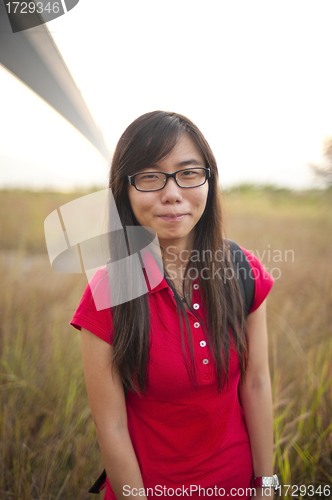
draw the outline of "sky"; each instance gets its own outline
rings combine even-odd
[[[138,115],[157,109],[176,111],[190,117],[204,133],[216,156],[222,186],[226,187],[243,182],[268,183],[299,189],[316,185],[308,163],[320,163],[323,138],[332,134],[332,83],[331,58],[332,32],[330,25],[332,14],[332,2],[323,0],[319,2],[242,0],[234,2],[221,0],[193,1],[126,0],[81,0],[75,8],[47,25],[97,124],[101,128],[111,155],[122,132]],[[48,105],[0,66],[1,109],[0,116],[0,187],[7,186],[68,189],[93,185],[107,187],[108,163],[85,138]]]

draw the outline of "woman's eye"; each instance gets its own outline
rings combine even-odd
[[[197,175],[197,171],[193,171],[187,170],[183,172],[182,173],[181,175],[186,177],[195,175],[196,173]]]
[[[142,174],[141,177],[142,180],[153,180],[158,178],[159,177],[155,174]]]

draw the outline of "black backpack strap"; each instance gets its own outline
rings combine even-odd
[[[90,493],[99,494],[102,489],[103,489],[106,479],[106,472],[104,469],[103,471],[99,477],[95,482],[92,487],[88,490],[89,492]]]
[[[227,240],[230,248],[230,256],[239,285],[241,294],[243,300],[245,316],[247,316],[250,310],[253,303],[255,291],[255,282],[249,261],[240,246],[231,240]]]

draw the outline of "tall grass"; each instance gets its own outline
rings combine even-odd
[[[330,485],[332,498],[332,309],[332,267],[330,263],[332,252],[332,191],[301,193],[294,193],[284,190],[266,189],[254,189],[249,186],[245,189],[237,188],[225,194],[229,236],[259,256],[264,256],[261,260],[277,280],[268,299],[268,318],[270,361],[274,399],[275,467],[283,484],[292,485]]]
[[[0,419],[1,460],[0,473],[0,499],[66,499],[89,498],[82,490],[89,484],[94,470],[102,467],[97,449],[94,430],[86,397],[80,352],[79,336],[71,332],[68,323],[84,283],[70,276],[54,276],[45,255],[16,255],[7,252],[1,254],[2,296],[0,314],[2,319],[0,336],[1,362],[0,389],[1,404]]]
[[[7,191],[0,195],[0,270],[1,274],[0,329],[0,500],[57,499],[88,499],[87,489],[103,468],[86,395],[81,358],[79,334],[68,325],[86,283],[85,275],[61,275],[51,269],[46,253],[42,222],[48,214],[60,205],[86,193],[67,194],[16,192]],[[275,469],[284,484],[299,485],[332,485],[332,306],[332,267],[330,262],[332,243],[332,198],[329,192],[296,193],[269,188],[258,189],[248,186],[225,192],[225,210],[228,236],[260,256],[268,269],[277,268],[281,274],[268,298],[268,323],[270,343],[270,359],[275,408]],[[274,260],[278,249],[283,260]],[[273,270],[275,278],[280,273]],[[325,498],[318,495],[310,498]]]

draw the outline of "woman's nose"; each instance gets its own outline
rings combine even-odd
[[[165,187],[160,191],[162,198],[162,202],[171,202],[173,203],[177,201],[181,201],[182,199],[182,188],[179,187],[176,183],[174,178],[169,178],[166,183]]]

